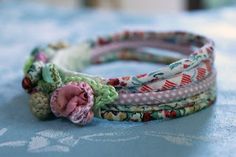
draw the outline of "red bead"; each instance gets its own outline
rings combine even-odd
[[[22,80],[22,87],[26,90],[30,90],[32,88],[32,84],[31,80],[27,77],[23,77],[25,78]]]

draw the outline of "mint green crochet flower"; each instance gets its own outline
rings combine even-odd
[[[50,64],[46,64],[42,69],[42,76],[43,80],[39,80],[38,83],[38,89],[46,93],[50,93],[55,90],[62,85],[62,80],[60,76],[60,74],[55,65],[56,64],[54,64],[48,63]]]

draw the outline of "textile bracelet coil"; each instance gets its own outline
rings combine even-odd
[[[37,47],[33,50],[24,67],[24,77],[22,81],[22,86],[30,95],[30,107],[33,114],[38,118],[42,120],[48,119],[54,117],[63,117],[78,125],[84,125],[92,121],[94,116],[110,120],[146,121],[164,118],[174,118],[184,116],[198,111],[213,104],[216,98],[216,71],[214,67],[214,45],[213,41],[203,36],[191,33],[175,31],[173,32],[158,32],[126,31],[121,33],[83,42],[77,45],[71,46],[63,42],[56,43]],[[148,62],[160,64],[166,64],[163,68],[159,68],[155,71],[150,72],[133,76],[125,76],[113,78],[105,78],[98,76],[94,76],[82,73],[83,69],[92,64],[99,64],[114,61],[117,60],[133,60],[141,62]],[[161,49],[176,52],[180,55],[168,55],[168,53],[152,53],[148,51],[151,49]]]

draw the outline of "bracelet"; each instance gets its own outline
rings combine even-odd
[[[74,123],[80,125],[84,125],[92,121],[94,116],[110,120],[121,120],[144,121],[169,117],[177,117],[184,116],[197,111],[206,107],[213,103],[216,97],[215,92],[215,88],[216,71],[214,68],[214,43],[209,39],[202,36],[184,32],[154,32],[126,31],[105,37],[87,41],[73,46],[61,42],[59,43],[36,47],[32,52],[24,67],[24,72],[25,76],[22,81],[22,86],[30,95],[30,107],[33,114],[40,119],[47,119],[51,117],[62,117],[67,118]],[[100,64],[116,60],[131,60],[156,63],[170,64],[153,72],[131,76],[125,76],[113,78],[105,78],[98,76],[93,76],[79,72],[91,64]],[[148,52],[147,48],[163,49],[172,51],[176,51],[182,55],[181,57],[169,56],[166,54],[153,54]],[[176,113],[175,116],[166,116],[170,113]]]

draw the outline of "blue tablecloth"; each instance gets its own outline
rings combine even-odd
[[[127,14],[120,12],[116,12],[85,10],[74,10],[62,9],[16,1],[14,2],[5,2],[0,4],[0,157],[23,156],[97,156],[101,157],[106,156],[134,156],[138,157],[147,156],[189,156],[193,157],[206,156],[235,156],[236,142],[236,68],[235,64],[236,54],[236,9],[232,7],[223,9],[180,14],[176,15],[162,15],[142,16]],[[90,125],[81,128],[76,126],[65,120],[39,121],[31,115],[28,105],[28,96],[21,88],[21,80],[23,76],[22,69],[23,64],[30,51],[35,45],[42,44],[63,39],[73,43],[98,36],[120,31],[125,29],[164,30],[184,30],[202,34],[214,39],[216,43],[216,65],[218,72],[218,99],[215,105],[202,111],[192,115],[174,120],[162,121],[155,121],[143,123],[127,122],[112,122],[104,120],[96,119]],[[111,76],[131,73],[135,74],[149,70],[155,69],[155,66],[147,64],[137,64],[134,62],[126,63],[129,68],[122,68],[122,62],[117,62],[105,66],[93,67],[86,70],[88,73],[99,74],[103,76]]]

